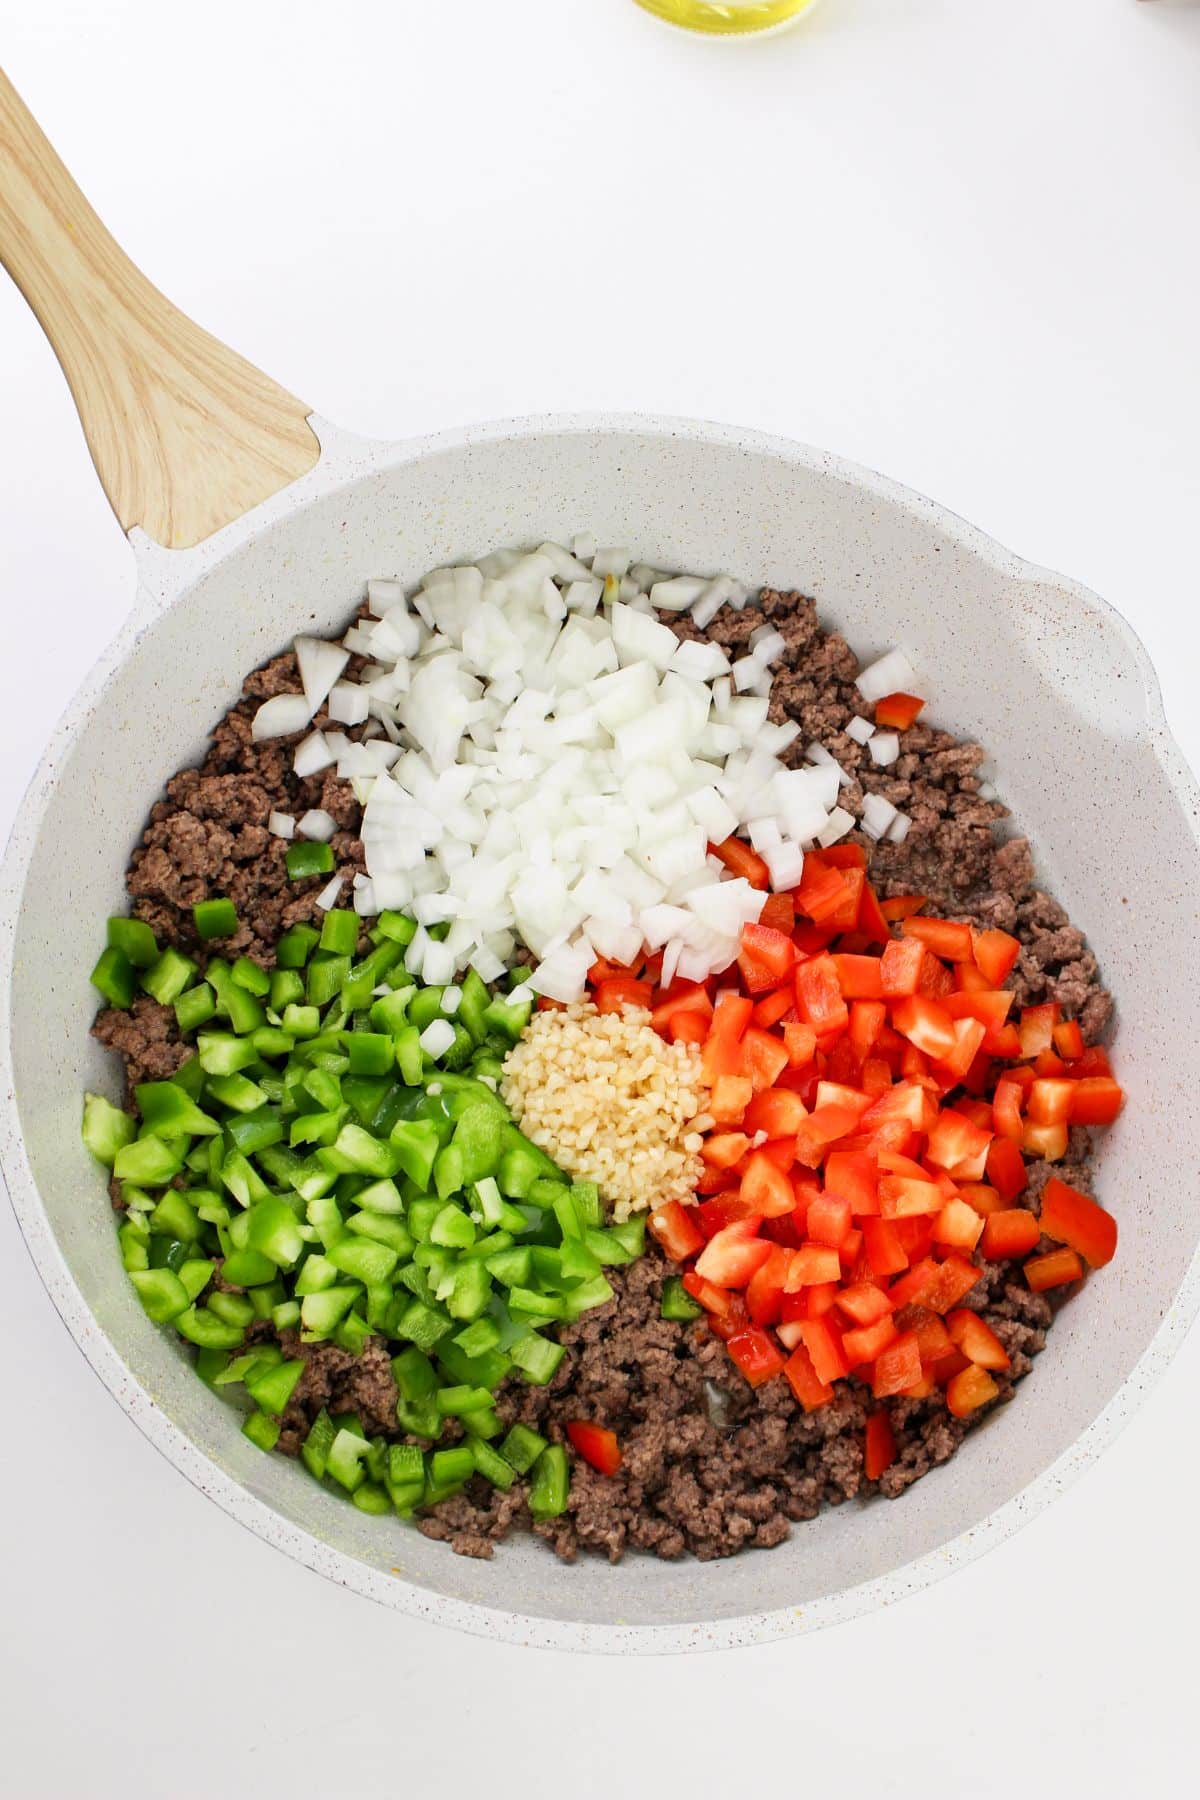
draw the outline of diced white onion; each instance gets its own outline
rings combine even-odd
[[[322,910],[330,910],[335,906],[343,884],[343,877],[335,874],[315,898],[315,905]]]
[[[861,745],[866,745],[876,729],[873,723],[861,716],[856,716],[846,725],[846,735]]]
[[[314,714],[327,697],[349,660],[349,652],[340,645],[324,639],[303,636],[295,639],[294,647],[305,698]]]
[[[872,761],[879,766],[889,766],[897,761],[900,753],[900,742],[898,734],[888,731],[877,731],[869,742],[868,748]]]
[[[916,674],[904,653],[898,649],[893,649],[860,671],[856,678],[856,684],[865,699],[872,705],[889,694],[899,692],[914,692],[916,687]]]
[[[898,811],[888,828],[886,836],[888,842],[901,843],[907,838],[912,822],[910,816]]]
[[[878,794],[868,793],[864,800],[861,824],[864,833],[874,839],[879,840],[887,833],[897,816],[897,809],[884,797]]]
[[[816,841],[820,847],[827,848],[838,841],[854,828],[856,822],[852,814],[839,806],[830,813],[826,826],[818,835]]]
[[[306,727],[316,710],[309,702],[305,695],[281,694],[265,701],[256,711],[252,725],[252,739],[257,742],[295,734]]]
[[[451,1017],[457,1013],[462,999],[462,990],[459,986],[451,984],[444,988],[441,1000],[441,1010],[444,1016]]]
[[[327,842],[333,837],[337,829],[336,822],[328,811],[321,809],[310,809],[298,820],[296,828],[301,836],[312,841]]]
[[[324,734],[315,730],[297,746],[293,764],[295,774],[302,779],[332,766],[336,759],[335,752],[331,749]]]
[[[444,1017],[432,1021],[421,1033],[418,1041],[423,1052],[435,1060],[447,1053],[456,1041],[455,1027]]]
[[[329,717],[336,722],[352,726],[365,723],[368,717],[370,696],[365,688],[355,683],[338,683],[333,686],[328,699]]]
[[[273,811],[269,814],[268,823],[268,829],[271,834],[284,839],[290,839],[294,837],[296,826],[295,816],[277,811]]]

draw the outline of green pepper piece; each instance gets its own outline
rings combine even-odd
[[[510,1288],[527,1286],[532,1278],[532,1249],[528,1246],[519,1246],[512,1249],[502,1251],[488,1258],[485,1263],[488,1273],[502,1285]]]
[[[383,1244],[365,1238],[348,1235],[331,1248],[328,1259],[336,1269],[367,1286],[387,1282],[398,1264],[399,1257],[396,1251]]]
[[[410,1258],[414,1245],[414,1240],[401,1219],[365,1210],[360,1210],[351,1214],[346,1221],[347,1230],[359,1236],[388,1247],[400,1258]]]
[[[187,1197],[178,1189],[168,1188],[162,1194],[149,1217],[151,1232],[188,1244],[195,1244],[203,1236],[203,1227]]]
[[[280,1363],[259,1374],[250,1375],[246,1382],[247,1390],[256,1404],[264,1412],[277,1417],[283,1413],[304,1371],[305,1363],[303,1358]]]
[[[301,1298],[321,1292],[336,1285],[339,1271],[326,1255],[311,1251],[306,1257],[294,1281],[294,1293]]]
[[[243,955],[237,958],[231,968],[230,979],[237,986],[257,997],[262,998],[270,992],[270,973],[250,958]]]
[[[281,1015],[286,1005],[303,1002],[305,991],[304,979],[298,970],[277,968],[272,973],[269,981],[268,1002],[270,1010]]]
[[[410,1087],[415,1087],[422,1079],[424,1059],[419,1040],[420,1034],[415,1026],[407,1025],[393,1034],[395,1061],[401,1080]]]
[[[500,1343],[502,1334],[499,1325],[491,1317],[481,1317],[456,1334],[453,1341],[468,1357],[480,1356],[493,1349]]]
[[[279,1422],[268,1417],[264,1412],[257,1411],[248,1415],[242,1424],[242,1433],[261,1450],[268,1451],[274,1448],[280,1435],[281,1429]]]
[[[438,1487],[451,1486],[464,1481],[476,1470],[473,1452],[469,1446],[460,1445],[449,1449],[434,1451],[430,1458],[430,1474],[433,1484]]]
[[[234,1251],[224,1259],[222,1270],[223,1279],[232,1286],[246,1288],[261,1286],[275,1281],[278,1267],[260,1251],[248,1248]]]
[[[614,1290],[602,1273],[582,1281],[567,1292],[563,1299],[563,1317],[571,1322],[585,1313],[607,1303],[613,1296]]]
[[[226,1121],[225,1128],[229,1141],[244,1156],[251,1156],[282,1142],[286,1130],[279,1109],[269,1105],[264,1105],[251,1113],[234,1116]]]
[[[511,1357],[499,1350],[491,1350],[475,1356],[468,1356],[452,1339],[439,1344],[437,1352],[444,1377],[452,1383],[467,1383],[493,1392],[509,1373],[512,1366]]]
[[[473,1436],[469,1441],[476,1471],[490,1481],[492,1485],[505,1491],[513,1486],[518,1473],[494,1448],[481,1437]]]
[[[520,1474],[526,1474],[547,1447],[547,1441],[531,1428],[521,1423],[515,1423],[499,1447],[499,1453],[510,1466]]]
[[[197,963],[169,947],[141,974],[140,983],[144,990],[161,1004],[167,1005],[178,999],[189,986],[197,972]]]
[[[282,1030],[294,1038],[314,1038],[320,1030],[320,1016],[318,1007],[314,1005],[289,1003],[285,1006],[282,1017]]]
[[[528,1497],[528,1505],[531,1515],[538,1520],[559,1516],[566,1510],[569,1491],[569,1467],[565,1449],[560,1445],[551,1444],[542,1452],[533,1468]]]
[[[377,1033],[353,1032],[347,1040],[347,1053],[352,1074],[367,1076],[384,1076],[393,1068],[394,1050],[390,1036]]]
[[[176,1318],[187,1310],[190,1303],[186,1289],[176,1273],[166,1267],[130,1271],[129,1277],[137,1292],[147,1316],[156,1323],[166,1323]]]
[[[213,1033],[201,1033],[197,1040],[197,1060],[205,1074],[211,1076],[226,1076],[234,1074],[257,1061],[257,1054],[252,1043],[225,1032]]]
[[[305,923],[296,923],[283,932],[276,945],[276,962],[278,968],[286,970],[301,969],[319,940],[320,931]]]
[[[92,983],[113,1006],[126,1011],[132,1004],[136,987],[134,970],[123,951],[110,946],[104,950],[89,976]]]
[[[519,1040],[528,1025],[532,1012],[532,1000],[516,1003],[496,997],[489,1004],[484,1012],[482,1021],[487,1032],[493,1032],[514,1044]]]
[[[144,1135],[173,1139],[185,1134],[196,1136],[213,1136],[219,1134],[221,1126],[198,1108],[182,1087],[172,1081],[139,1084],[134,1091],[137,1104],[142,1116]]]
[[[118,1240],[123,1265],[128,1273],[149,1269],[149,1255],[148,1242],[144,1227],[140,1227],[140,1222],[130,1218],[118,1230]]]
[[[115,1174],[119,1180],[129,1180],[141,1186],[165,1186],[182,1170],[187,1139],[177,1139],[168,1141],[154,1137],[146,1137],[125,1145],[117,1151],[113,1165]]]
[[[306,999],[309,1005],[323,1007],[329,1004],[340,992],[350,971],[351,961],[350,956],[318,952],[306,967]]]
[[[322,1408],[314,1419],[300,1453],[305,1465],[317,1480],[323,1479],[326,1471],[329,1451],[337,1434],[327,1409]]]
[[[239,1327],[222,1320],[207,1307],[197,1307],[193,1305],[173,1320],[175,1329],[192,1343],[203,1349],[219,1349],[230,1350],[240,1346],[244,1338],[244,1331]]]
[[[338,908],[331,908],[325,912],[321,927],[319,949],[339,955],[353,956],[357,947],[362,922],[355,911]]]
[[[135,1120],[102,1096],[88,1092],[84,1097],[82,1139],[87,1149],[105,1166],[112,1168],[119,1151],[133,1143],[137,1129]]]
[[[227,1352],[213,1349],[199,1349],[195,1357],[195,1367],[200,1379],[211,1387],[226,1367],[228,1360]]]
[[[149,967],[159,956],[159,948],[151,928],[141,920],[122,916],[116,916],[108,918],[106,940],[108,946],[121,952],[131,966],[136,969]]]
[[[601,1274],[601,1266],[598,1260],[579,1239],[565,1239],[560,1255],[560,1269],[562,1280],[580,1281],[593,1279]]]
[[[663,1284],[660,1312],[664,1319],[680,1321],[690,1321],[702,1316],[703,1310],[683,1286],[681,1277],[674,1275],[667,1277]]]
[[[455,1273],[452,1290],[446,1300],[447,1309],[455,1320],[467,1322],[476,1321],[490,1303],[492,1292],[491,1283],[485,1266],[480,1260],[462,1260]]]
[[[290,843],[285,856],[285,861],[289,880],[298,881],[332,873],[335,865],[334,853],[331,844],[308,841]]]
[[[260,1252],[280,1268],[291,1268],[304,1252],[305,1244],[296,1216],[287,1202],[269,1194],[253,1205],[248,1215],[249,1221],[247,1247]]]
[[[309,1224],[313,1226],[325,1250],[329,1251],[347,1235],[347,1228],[337,1201],[332,1195],[317,1196],[306,1204],[306,1211]]]
[[[392,990],[388,995],[375,999],[370,1009],[370,1022],[376,1033],[384,1033],[390,1038],[402,1031],[407,1023],[407,1010],[410,998],[416,990],[411,987]]]
[[[238,1072],[234,1075],[211,1077],[208,1083],[208,1096],[226,1108],[244,1114],[253,1113],[266,1103],[266,1095],[262,1087]]]
[[[372,1334],[371,1325],[358,1313],[352,1310],[342,1320],[333,1333],[333,1341],[349,1355],[356,1357],[361,1354]]]
[[[399,1166],[421,1190],[428,1188],[439,1146],[438,1132],[431,1122],[424,1120],[401,1120],[392,1129],[389,1142],[399,1161]],[[394,1170],[379,1172],[393,1174]]]
[[[416,931],[415,921],[398,912],[385,909],[377,918],[375,930],[383,937],[395,942],[403,947],[411,943]]]
[[[304,1334],[315,1338],[328,1337],[336,1328],[355,1301],[359,1290],[352,1286],[333,1286],[305,1296],[301,1306],[301,1319]]]
[[[487,1390],[474,1388],[464,1384],[439,1388],[436,1397],[437,1408],[443,1416],[458,1416],[490,1405],[491,1395]]]
[[[182,993],[174,1002],[173,1006],[179,1031],[185,1035],[196,1030],[211,1019],[216,1011],[216,1003],[213,991],[207,983],[202,983]]]
[[[233,935],[238,931],[239,923],[234,903],[225,897],[216,897],[195,904],[192,909],[194,925],[198,936],[204,941]]]
[[[433,1349],[454,1327],[449,1315],[437,1307],[415,1298],[406,1305],[397,1322],[396,1335],[411,1342],[423,1350]]]
[[[212,1278],[216,1264],[210,1259],[192,1258],[183,1262],[176,1272],[191,1304],[197,1301]]]
[[[505,1120],[502,1113],[491,1105],[469,1105],[458,1117],[451,1146],[459,1152],[462,1166],[462,1185],[472,1185],[495,1175],[500,1163]]]
[[[552,1378],[565,1354],[565,1348],[541,1336],[535,1331],[531,1331],[510,1346],[508,1353],[512,1363],[522,1371],[531,1385],[546,1385]]]

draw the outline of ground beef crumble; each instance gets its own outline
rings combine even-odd
[[[779,1542],[823,1507],[877,1492],[892,1499],[951,1456],[973,1424],[953,1419],[940,1396],[887,1401],[899,1454],[878,1484],[865,1480],[861,1445],[869,1391],[853,1380],[841,1383],[829,1405],[807,1416],[779,1377],[752,1391],[704,1325],[662,1321],[659,1300],[667,1264],[653,1244],[638,1264],[611,1273],[614,1299],[560,1332],[568,1353],[549,1387],[507,1382],[496,1397],[505,1424],[520,1420],[559,1442],[569,1419],[585,1417],[617,1430],[625,1459],[617,1478],[602,1478],[576,1458],[568,1511],[556,1521],[533,1524],[520,1482],[505,1494],[479,1478],[418,1522],[423,1533],[479,1558],[515,1528],[533,1528],[567,1561],[586,1550],[617,1560],[627,1549],[708,1559]],[[844,729],[854,714],[870,714],[854,684],[858,661],[842,636],[821,631],[811,598],[765,589],[754,606],[723,610],[703,633],[684,615],[662,615],[681,638],[707,638],[741,654],[755,628],[769,622],[788,644],[776,668],[770,718],[802,726],[787,759],[798,763],[810,742],[824,743],[851,777],[840,803],[858,818],[867,792],[881,793],[913,821],[903,845],[868,845],[873,879],[881,893],[923,892],[935,913],[1013,932],[1023,947],[1010,983],[1021,1005],[1056,999],[1094,1043],[1110,1025],[1113,1007],[1084,938],[1057,903],[1037,887],[1028,843],[997,835],[1006,809],[979,794],[983,750],[919,722],[902,733],[899,761],[881,769]],[[349,878],[362,868],[359,808],[348,785],[328,773],[300,782],[291,771],[294,738],[254,744],[250,721],[263,698],[300,689],[295,660],[289,653],[249,677],[241,700],[218,726],[203,764],[174,777],[156,808],[127,874],[133,910],[166,942],[204,959],[192,927],[191,905],[216,893],[233,898],[241,922],[238,936],[222,947],[271,965],[275,939],[289,923],[313,917],[322,879],[292,884],[284,866],[285,843],[266,832],[267,814],[325,807],[338,822],[334,845],[338,872]],[[397,1437],[394,1385],[385,1345],[375,1338],[356,1359],[331,1344],[304,1345],[285,1332],[282,1347],[307,1365],[284,1416],[279,1448],[295,1455],[318,1410],[356,1411],[368,1433]],[[964,1303],[985,1317],[1013,1360],[993,1407],[1006,1403],[1042,1348],[1064,1289],[1050,1299],[1030,1292],[1016,1265],[977,1261],[983,1278]],[[128,1086],[171,1074],[185,1055],[171,1010],[141,998],[130,1012],[102,1012],[95,1035],[125,1059]],[[1073,1130],[1068,1156],[1054,1171],[1090,1191],[1088,1133]],[[1026,1200],[1036,1212],[1051,1165],[1034,1164]]]

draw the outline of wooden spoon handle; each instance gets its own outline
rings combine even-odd
[[[307,421],[308,407],[197,326],[163,297],[130,261],[101,223],[5,75],[0,70],[0,257],[43,327],[70,385],[97,472],[120,523],[127,531],[137,525],[164,548],[183,548],[196,544],[299,477],[317,462],[320,447]]]

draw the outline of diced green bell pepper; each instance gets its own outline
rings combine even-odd
[[[107,919],[106,940],[108,947],[118,950],[134,969],[145,968],[156,962],[159,953],[159,948],[151,928],[141,920],[123,916],[115,916]]]
[[[101,992],[111,1005],[126,1011],[132,1004],[136,988],[135,971],[122,950],[110,946],[104,950],[95,965],[90,976],[91,983]]]
[[[105,1166],[112,1168],[119,1151],[133,1143],[137,1128],[135,1119],[102,1096],[88,1092],[84,1097],[82,1139],[87,1149]]]
[[[560,1445],[549,1445],[541,1454],[533,1468],[528,1497],[529,1511],[534,1518],[540,1520],[561,1515],[566,1509],[569,1491],[569,1467],[565,1449]]]
[[[194,925],[198,936],[204,941],[235,935],[238,929],[239,923],[234,903],[225,897],[215,897],[195,904],[192,909]]]

